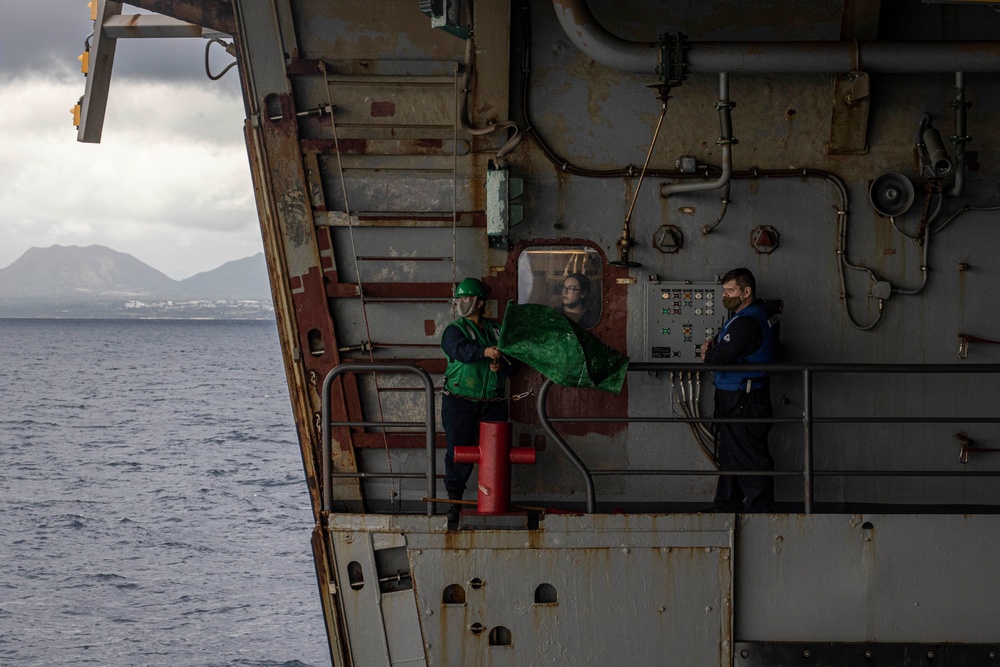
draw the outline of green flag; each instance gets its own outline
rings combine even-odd
[[[501,352],[530,366],[562,386],[595,388],[614,393],[620,392],[625,379],[629,358],[604,344],[597,338],[557,311],[544,305],[508,303],[502,324],[498,346]]]

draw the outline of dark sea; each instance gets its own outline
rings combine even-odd
[[[312,517],[283,372],[275,323],[270,321],[0,320],[0,666],[123,666],[290,667],[330,665],[310,547]]]

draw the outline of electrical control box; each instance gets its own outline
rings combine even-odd
[[[713,338],[725,321],[726,311],[722,304],[722,286],[717,283],[660,282],[647,284],[645,311],[646,330],[645,337],[645,361],[656,362],[691,363],[700,360],[700,346],[708,338]]]

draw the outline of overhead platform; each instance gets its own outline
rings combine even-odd
[[[87,49],[81,58],[86,79],[86,86],[84,94],[72,111],[78,128],[77,141],[85,143],[100,143],[103,129],[117,43],[117,39],[148,38],[216,38],[226,34],[213,27],[207,27],[175,18],[156,14],[122,14],[123,3],[106,0],[94,0],[90,4],[94,30]],[[195,16],[216,17],[211,24],[224,26],[228,24],[220,17],[199,11]],[[156,3],[141,3],[148,6]],[[228,15],[231,21],[231,7]]]

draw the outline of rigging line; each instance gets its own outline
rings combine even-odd
[[[631,218],[633,211],[643,180],[647,168],[650,160],[651,154],[655,145],[667,108],[666,99],[662,104],[661,113],[649,147],[645,161],[641,171],[634,195],[629,209],[625,219],[626,229]]]
[[[369,360],[374,362],[372,339],[360,269],[354,231],[354,224],[351,215],[341,152],[339,148],[339,144],[334,110],[325,61],[320,60],[320,64],[325,83],[330,115],[332,135],[344,201],[344,207],[348,222],[348,227],[357,278],[358,293],[360,300],[368,347]],[[379,419],[384,423],[385,417],[379,387],[377,374],[373,372],[372,377],[374,383],[375,395],[379,413]],[[381,428],[389,474],[393,472],[392,460],[390,455],[386,429]],[[390,504],[397,498],[395,479],[390,477]]]
[[[457,224],[458,214],[457,210],[458,168],[457,152],[458,140],[458,127],[460,123],[459,115],[460,111],[459,69],[458,64],[454,62],[453,69],[455,100],[455,115],[453,125],[453,197],[452,226],[452,251],[451,255],[452,283],[453,289],[457,281]]]

